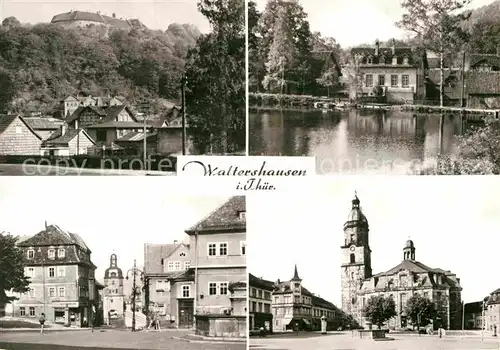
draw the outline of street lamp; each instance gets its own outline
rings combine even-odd
[[[45,278],[44,259],[45,259],[42,253],[42,252],[41,248],[38,248],[38,252],[41,256],[42,257],[41,261],[42,275],[42,279],[43,297],[43,308],[45,317],[47,317],[46,312],[46,295]]]
[[[136,264],[136,260],[134,258],[134,263],[133,268],[127,271],[126,276],[127,281],[129,278],[129,273],[132,277],[133,282],[132,291],[132,331],[133,333],[136,329],[135,330],[136,322],[135,312],[136,306],[136,296],[137,292],[136,279],[138,275],[141,281],[143,281],[144,277],[144,272],[138,268],[137,268]]]

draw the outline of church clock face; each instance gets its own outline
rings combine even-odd
[[[355,247],[353,244],[350,248],[350,249],[353,253],[355,251]]]

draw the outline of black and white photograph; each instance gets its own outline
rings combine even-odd
[[[245,0],[220,1],[216,0],[131,0],[89,1],[1,0],[0,6],[0,175],[164,175],[175,174],[177,155],[245,155],[246,149]]]
[[[248,5],[249,123],[249,155],[288,156],[317,156],[317,172],[323,174],[463,175],[500,173],[500,132],[498,125],[500,106],[500,3],[496,0],[368,0],[343,1],[322,0],[250,0]]]
[[[187,193],[177,190],[182,184],[171,181],[167,184],[153,181],[146,177],[90,178],[79,179],[81,187],[75,189],[73,177],[58,178],[44,177],[50,180],[22,181],[26,177],[13,177],[0,183],[0,349],[58,349],[86,349],[245,350],[247,342],[246,200],[244,196],[231,196]],[[114,193],[95,202],[95,193],[87,188],[106,189]],[[44,198],[42,204],[33,197]],[[120,191],[125,186],[129,191]]]
[[[249,288],[249,317],[250,349],[316,350],[413,349],[498,349],[500,345],[500,282],[496,275],[500,224],[500,207],[496,199],[500,193],[497,178],[485,176],[480,183],[472,177],[374,177],[366,178],[362,176],[325,180],[308,194],[272,196],[264,201],[249,196],[248,244],[251,252],[260,251],[248,256]]]

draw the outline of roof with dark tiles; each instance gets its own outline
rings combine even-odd
[[[262,278],[259,278],[250,273],[248,274],[249,278],[249,286],[252,287],[258,288],[270,291],[273,291],[275,283],[271,281],[266,280]]]
[[[238,232],[246,232],[246,219],[240,215],[242,212],[246,212],[246,203],[245,196],[234,196],[203,219],[185,231],[188,234],[201,233],[199,234],[208,233],[233,231]]]
[[[60,128],[64,123],[65,122],[61,120],[56,118],[44,117],[24,117],[23,120],[35,130],[55,130]]]
[[[144,270],[145,274],[159,274],[163,273],[163,269],[162,260],[166,258],[177,248],[178,244],[153,244],[145,243],[144,246]]]
[[[52,247],[57,248],[62,247],[66,248],[65,257],[61,259],[58,258],[50,261],[50,264],[57,265],[72,263],[70,264],[83,264],[95,268],[95,265],[88,258],[92,252],[83,240],[80,235],[62,229],[56,225],[47,225],[45,229],[34,235],[18,243],[18,246],[25,251],[31,248],[35,251],[34,259],[29,259],[29,264],[32,265],[46,263],[51,260],[48,258],[48,249]]]
[[[51,134],[47,139],[43,141],[42,146],[46,147],[51,146],[69,146],[69,142],[75,138],[79,134],[78,130],[74,129],[67,129],[63,135],[62,130],[58,130]],[[93,143],[95,144],[94,140],[82,129],[80,129],[80,137],[85,137]]]
[[[496,95],[500,94],[500,72],[487,72],[469,71],[466,73],[467,89],[467,93],[477,95]]]

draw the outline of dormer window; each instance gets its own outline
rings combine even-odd
[[[29,249],[27,252],[27,258],[30,259],[34,259],[34,253],[35,253],[33,249]]]
[[[403,63],[404,65],[408,65],[409,63],[409,58],[408,57],[404,57],[403,59]]]
[[[55,258],[55,249],[51,248],[49,249],[48,250],[48,258],[53,259]]]
[[[238,218],[241,220],[246,220],[246,211],[242,211],[238,212]]]
[[[58,257],[60,258],[64,258],[65,256],[65,249],[63,248],[59,248],[58,251]]]
[[[397,65],[398,64],[398,60],[396,56],[395,56],[393,57],[392,58],[392,65]]]
[[[373,62],[373,58],[370,56],[369,56],[366,61],[368,65],[369,64],[372,64]]]

